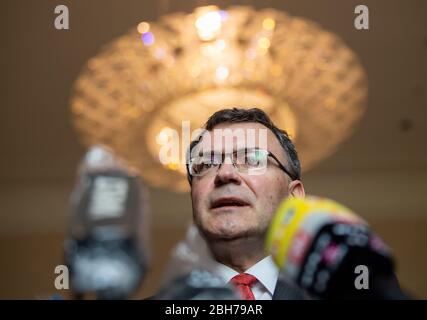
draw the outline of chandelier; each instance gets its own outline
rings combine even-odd
[[[220,109],[234,107],[250,108],[257,107],[267,112],[277,126],[288,131],[300,155],[303,170],[307,170],[334,152],[339,144],[348,137],[364,111],[367,93],[366,75],[357,57],[336,35],[323,29],[316,23],[272,9],[255,10],[246,6],[237,6],[222,10],[214,6],[197,7],[191,14],[176,13],[163,16],[156,22],[143,22],[102,49],[99,54],[89,60],[76,82],[71,104],[73,123],[84,145],[100,144],[108,146],[135,168],[149,184],[178,191],[187,190],[184,155],[190,139],[183,131],[183,124],[192,131],[201,128],[210,115]],[[159,159],[162,145],[173,138],[180,139],[180,154],[172,153],[166,163]]]

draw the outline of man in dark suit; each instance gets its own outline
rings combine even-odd
[[[218,111],[209,118],[202,133],[190,145],[187,162],[188,178],[190,184],[194,222],[205,241],[215,263],[214,269],[216,274],[234,285],[244,299],[253,300],[288,299],[302,299],[306,297],[300,289],[284,280],[279,280],[279,272],[272,259],[265,251],[264,244],[266,233],[272,218],[283,199],[290,196],[297,197],[304,197],[305,193],[301,178],[301,169],[297,153],[293,144],[286,132],[276,127],[265,113],[259,109],[240,109],[234,108]]]

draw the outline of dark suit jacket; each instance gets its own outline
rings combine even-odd
[[[275,290],[273,295],[272,300],[309,300],[311,299],[307,293],[292,283],[282,279],[278,279]]]

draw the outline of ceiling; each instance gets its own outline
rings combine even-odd
[[[60,230],[65,228],[69,194],[72,189],[77,165],[84,151],[78,140],[70,121],[69,102],[73,84],[86,61],[97,53],[101,47],[142,21],[155,20],[159,15],[177,11],[190,12],[195,6],[208,3],[204,1],[73,0],[60,2],[68,6],[70,13],[70,30],[56,30],[53,25],[55,4],[51,1],[18,1],[0,3],[0,28],[2,43],[1,56],[2,84],[0,128],[0,232]],[[423,201],[427,191],[427,1],[364,1],[370,12],[370,29],[359,31],[354,28],[354,8],[360,1],[295,1],[278,0],[274,1],[216,1],[208,2],[225,7],[229,4],[246,4],[258,8],[271,7],[312,20],[341,37],[359,56],[367,72],[369,83],[369,97],[367,112],[356,128],[354,134],[330,157],[305,174],[303,178],[308,192],[331,197],[353,208],[366,217],[410,215],[427,215],[427,206]],[[158,189],[150,189],[153,221],[159,224],[182,224],[192,218],[189,196]]]

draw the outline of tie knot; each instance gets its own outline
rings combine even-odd
[[[235,276],[230,280],[234,285],[238,286],[240,285],[251,286],[259,280],[254,276],[246,273],[242,273]]]

